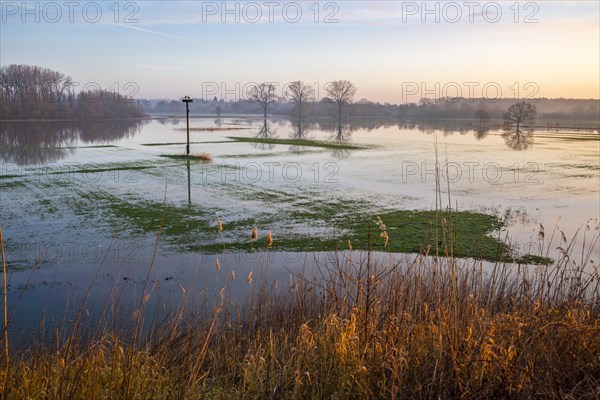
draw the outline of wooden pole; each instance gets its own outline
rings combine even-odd
[[[187,141],[186,152],[186,156],[189,156],[190,150],[190,143],[189,124],[189,101],[186,101],[186,113],[187,133]]]

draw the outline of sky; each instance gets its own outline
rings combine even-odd
[[[138,98],[180,98],[185,95],[198,98],[234,100],[245,96],[245,90],[254,83],[274,82],[280,95],[288,82],[301,80],[312,85],[318,98],[324,96],[323,87],[330,81],[348,79],[358,88],[355,100],[363,98],[379,102],[399,103],[450,96],[524,99],[536,97],[600,98],[600,1],[427,1],[204,1],[200,2],[164,1],[59,1],[45,2],[1,1],[0,59],[1,65],[16,64],[38,65],[67,74],[82,88],[100,87]]]

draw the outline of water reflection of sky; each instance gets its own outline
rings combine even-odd
[[[0,216],[11,274],[9,293],[11,303],[19,299],[20,315],[31,315],[35,326],[40,315],[40,303],[60,314],[67,301],[82,295],[81,288],[95,278],[99,283],[93,295],[98,303],[107,290],[124,290],[131,295],[139,292],[135,283],[143,280],[154,249],[154,235],[133,234],[118,224],[122,222],[81,206],[97,193],[106,193],[126,201],[163,201],[166,192],[167,203],[182,207],[190,200],[199,211],[218,212],[223,220],[277,215],[277,224],[260,227],[262,231],[272,230],[275,238],[300,232],[316,235],[329,234],[327,226],[295,226],[286,221],[286,204],[272,204],[252,197],[253,192],[278,191],[294,197],[307,196],[314,202],[336,199],[345,202],[368,200],[374,208],[435,209],[435,186],[436,140],[439,163],[449,162],[442,174],[443,205],[463,210],[474,210],[497,214],[508,222],[503,234],[524,253],[538,253],[540,244],[549,249],[552,258],[561,244],[561,230],[569,240],[580,230],[579,240],[573,244],[574,254],[581,254],[583,232],[590,238],[599,224],[600,172],[597,132],[535,131],[528,147],[517,151],[507,145],[507,132],[494,127],[482,135],[477,126],[466,127],[363,121],[343,125],[344,141],[368,147],[361,150],[347,150],[342,153],[329,149],[283,145],[228,142],[227,136],[266,136],[284,139],[297,138],[299,128],[306,139],[333,140],[339,130],[334,120],[308,121],[302,124],[277,119],[263,120],[239,118],[191,119],[191,127],[203,129],[190,132],[192,153],[210,152],[212,164],[190,163],[189,175],[183,163],[160,156],[185,152],[185,121],[169,119],[146,121],[142,123],[40,124],[1,124],[0,154],[2,165]],[[177,251],[165,241],[159,245],[153,280],[160,282],[162,295],[177,298],[181,292],[178,285],[189,283],[194,273],[199,286],[214,289],[224,282],[224,271],[235,270],[241,282],[236,295],[245,293],[244,278],[253,262],[231,259],[215,274],[214,257]],[[297,270],[314,265],[312,252],[299,261],[289,261],[280,253],[274,253],[273,276],[281,280],[290,275],[286,267]],[[540,223],[545,227],[546,242],[539,242]],[[599,252],[597,246],[590,258],[598,262]],[[139,170],[120,170],[131,164]],[[554,232],[554,243],[548,242]]]

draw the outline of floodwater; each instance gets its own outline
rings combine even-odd
[[[398,209],[432,210],[438,206],[489,213],[506,221],[500,235],[512,244],[516,254],[542,254],[557,257],[557,247],[568,247],[575,260],[588,257],[596,263],[600,260],[598,246],[590,247],[589,238],[597,234],[600,215],[600,143],[598,130],[574,129],[542,129],[517,135],[500,129],[456,124],[416,124],[363,120],[342,125],[341,135],[332,120],[302,122],[301,126],[284,119],[261,120],[241,118],[190,118],[191,153],[210,153],[212,163],[168,157],[185,153],[185,119],[167,118],[131,122],[41,123],[2,123],[0,135],[0,215],[9,273],[9,309],[13,310],[11,334],[36,330],[42,317],[59,322],[70,319],[67,311],[84,298],[90,308],[119,291],[134,300],[143,290],[154,289],[161,294],[150,301],[155,305],[176,303],[185,291],[193,290],[199,301],[210,297],[227,282],[232,282],[232,291],[241,298],[252,291],[247,279],[251,270],[255,277],[269,268],[269,285],[293,284],[293,273],[305,272],[330,256],[325,252],[277,251],[277,238],[294,236],[334,236],[334,228],[320,221],[300,221],[289,218],[290,207],[334,201],[342,205],[360,204],[375,215],[383,210]],[[202,219],[210,230],[178,230],[165,224],[157,240],[161,221],[149,219],[143,211],[159,205],[172,207],[191,219]],[[338,149],[231,141],[232,136],[330,140],[364,146],[360,149]],[[271,230],[275,244],[269,249],[254,249],[250,239],[252,225],[257,226],[262,237]],[[225,250],[219,254],[207,254],[196,249],[205,244],[221,245]],[[227,251],[227,242],[248,241],[248,250]],[[217,217],[232,229],[218,233]],[[439,166],[439,191],[436,185],[436,159]]]

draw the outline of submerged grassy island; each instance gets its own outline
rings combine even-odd
[[[347,203],[334,200],[327,202],[312,202],[307,199],[294,198],[279,191],[260,191],[245,193],[246,198],[268,202],[278,206],[289,204],[290,208],[282,221],[278,215],[264,215],[248,218],[233,218],[223,217],[222,232],[218,234],[217,210],[207,210],[194,205],[173,205],[130,198],[124,199],[100,192],[86,194],[80,203],[72,205],[78,213],[102,213],[106,218],[132,234],[153,234],[160,226],[163,241],[171,248],[179,252],[198,252],[219,253],[225,249],[251,251],[267,247],[266,232],[273,231],[271,251],[290,251],[319,252],[340,249],[370,250],[397,253],[416,253],[463,258],[467,257],[492,261],[548,264],[553,260],[537,255],[526,255],[522,258],[517,258],[512,254],[510,245],[504,242],[497,232],[504,224],[495,216],[470,211],[446,212],[415,210],[381,210],[376,213],[367,201]],[[326,233],[321,236],[301,233],[311,226],[321,226]],[[252,240],[249,234],[255,226],[261,234],[257,240]],[[280,233],[276,228],[283,225],[289,226]]]

